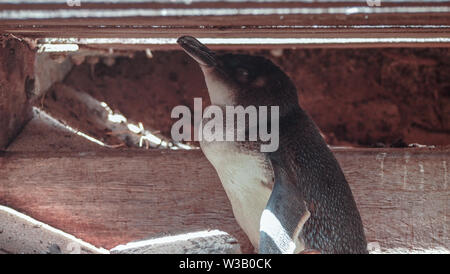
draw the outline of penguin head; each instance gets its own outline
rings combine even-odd
[[[194,38],[189,36],[182,36],[177,41],[184,51],[189,55],[199,64],[202,69],[212,104],[223,106],[226,105],[241,105],[245,107],[250,105],[259,106],[280,106],[280,115],[293,107],[298,107],[298,102],[296,88],[290,79],[280,68],[264,57],[241,54],[217,54],[211,50]]]

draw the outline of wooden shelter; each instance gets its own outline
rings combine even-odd
[[[233,253],[237,243],[245,254],[253,252],[252,246],[233,218],[229,202],[214,170],[195,143],[177,144],[170,141],[170,109],[179,104],[192,106],[194,97],[207,97],[200,70],[180,51],[175,41],[180,35],[191,35],[199,38],[215,50],[243,52],[267,56],[282,67],[297,85],[300,103],[313,117],[339,161],[350,184],[363,220],[370,251],[376,253],[408,253],[449,252],[450,142],[450,2],[437,0],[373,1],[302,0],[296,1],[215,1],[211,0],[139,1],[52,0],[40,1],[0,1],[0,205],[9,207],[106,250],[136,240],[200,231],[217,230],[230,234],[238,242],[228,242]],[[0,229],[0,252],[22,252],[6,242],[15,240],[3,237]],[[217,252],[227,242],[220,238],[220,247]],[[179,248],[175,252],[193,252]],[[9,229],[5,222],[1,229]]]

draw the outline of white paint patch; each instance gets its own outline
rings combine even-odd
[[[269,15],[290,15],[313,14],[321,15],[322,14],[344,14],[348,15],[355,14],[371,14],[404,13],[443,13],[450,12],[450,7],[442,6],[427,6],[377,7],[357,6],[359,7],[339,7],[317,8],[313,7],[281,8],[203,8],[191,9],[187,8],[183,9],[85,9],[66,9],[40,10],[36,9],[32,10],[28,10],[24,9],[18,10],[9,9],[0,11],[0,19],[7,20],[46,19],[94,18],[150,17],[195,16],[227,16],[250,15],[256,16]]]
[[[360,44],[389,43],[393,44],[398,43],[450,43],[450,37],[431,37],[427,38],[407,37],[394,37],[378,38],[362,37],[346,38],[342,37],[338,38],[306,38],[277,38],[255,37],[253,38],[200,38],[198,39],[201,43],[209,45],[257,45],[259,44],[274,45],[316,44],[349,44],[347,43]],[[57,38],[51,37],[53,38],[44,38],[40,41],[47,44],[82,44],[86,45],[93,44],[116,44],[139,45],[175,45],[178,38],[160,38],[156,37],[152,38]]]
[[[444,174],[444,189],[447,190],[447,163],[445,160],[441,163],[443,164]]]
[[[141,131],[140,127],[131,123],[127,124],[128,129],[134,133],[138,134],[138,133],[142,132]]]
[[[174,144],[179,147],[174,147],[172,142],[168,142],[163,140],[148,130],[144,129],[142,122],[140,122],[136,125],[132,123],[129,123],[127,118],[121,114],[117,113],[114,113],[112,109],[104,102],[100,102],[100,104],[105,110],[108,114],[108,120],[114,123],[125,123],[128,130],[131,132],[140,136],[139,141],[139,147],[142,147],[144,144],[144,142],[149,142],[156,146],[164,148],[169,148],[174,149],[190,147],[189,145],[180,146],[179,144]]]
[[[187,150],[197,149],[201,149],[198,147],[196,147],[188,145],[182,143],[176,142],[176,146],[172,146],[169,148],[173,149],[177,149],[179,148]]]
[[[142,147],[143,145],[143,141],[146,140],[162,147],[165,147],[161,139],[158,137],[150,133],[146,132],[144,136],[140,139],[139,146]]]
[[[79,50],[79,46],[76,44],[38,44],[38,53],[55,52],[72,52],[77,51]]]
[[[153,58],[153,55],[150,49],[148,48],[145,49],[146,57],[150,59],[151,58]]]
[[[127,122],[127,118],[124,116],[120,114],[114,113],[110,107],[104,102],[101,102],[100,105],[105,108],[105,109],[108,113],[108,120],[114,123],[125,123]]]
[[[384,160],[386,157],[387,153],[379,153],[378,155],[377,153],[376,159],[379,160],[380,160],[380,170],[381,170],[380,174],[381,178],[381,182],[384,183]]]
[[[403,179],[403,189],[406,189],[407,181],[408,171],[408,167],[407,169],[408,162],[410,158],[410,155],[409,154],[405,154],[404,156],[405,164],[403,166],[404,170]]]
[[[121,122],[126,123],[127,121],[127,120],[123,115],[119,114],[109,114],[108,116],[108,120],[114,123],[123,123]]]
[[[423,190],[423,189],[425,182],[425,176],[424,172],[425,174],[424,166],[422,162],[418,162],[420,163],[418,164],[420,169],[421,178],[421,182],[419,186],[419,189],[422,190]]]

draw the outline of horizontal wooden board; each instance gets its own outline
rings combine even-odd
[[[306,47],[329,46],[337,47],[350,46],[448,46],[450,42],[450,2],[436,0],[424,1],[381,1],[381,6],[369,6],[366,1],[262,1],[173,1],[169,3],[161,1],[114,1],[110,3],[92,1],[80,1],[80,6],[68,5],[66,1],[49,1],[41,3],[30,1],[7,1],[0,5],[0,31],[41,38],[45,37],[138,38],[175,38],[181,35],[191,35],[203,38],[266,38],[279,39],[273,44],[258,43],[248,40],[239,43],[239,45],[258,47]],[[148,44],[152,48],[174,48],[174,43],[159,42]],[[234,45],[230,39],[218,44],[219,48]],[[296,38],[288,43],[280,38]],[[128,44],[129,48],[137,47],[137,44]]]
[[[227,197],[213,168],[199,150],[189,151],[142,151],[126,150],[96,151],[92,150],[84,152],[3,152],[0,157],[0,204],[11,207],[95,245],[107,248],[156,235],[217,229],[229,233],[238,239],[244,252],[252,252],[251,246],[235,221]],[[340,149],[334,148],[334,152],[350,184],[362,216],[370,249],[375,252],[449,252],[450,242],[448,235],[449,209],[450,149]]]
[[[107,254],[110,252],[104,249],[99,249],[68,234],[56,229],[7,207],[0,205],[0,254],[4,251],[5,253],[18,254]]]

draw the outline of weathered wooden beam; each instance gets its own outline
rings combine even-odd
[[[0,252],[15,253],[63,253],[108,252],[105,250],[94,250],[87,244],[65,233],[6,207],[0,205]],[[162,233],[146,240],[133,242],[115,247],[112,253],[128,254],[173,253],[203,254],[208,253],[240,253],[240,247],[235,238],[225,232],[217,231],[200,231],[192,233],[179,233],[175,235],[169,235]],[[21,133],[8,148],[8,151],[32,151],[36,152],[55,151],[64,152],[109,150],[72,132],[61,123],[51,117],[39,112],[34,112],[34,116]]]
[[[165,137],[160,134],[155,133],[156,129],[151,132],[146,128],[137,133],[129,130],[130,124],[137,128],[139,123],[128,119],[119,122],[110,120],[109,116],[113,114],[112,110],[107,106],[105,102],[101,102],[91,96],[85,92],[81,92],[61,83],[55,83],[49,91],[50,92],[49,99],[43,98],[42,105],[45,106],[44,110],[35,107],[33,108],[39,116],[46,116],[44,111],[49,111],[50,115],[64,121],[77,121],[70,125],[81,132],[89,132],[90,137],[101,139],[105,146],[110,146],[115,147],[119,146],[163,148],[174,145],[169,138]],[[145,140],[145,136],[151,133],[155,140]],[[51,98],[53,96],[58,99],[57,102]],[[121,119],[126,119],[122,115]]]
[[[178,1],[167,3],[159,1],[115,1],[111,3],[101,3],[87,0],[79,1],[80,6],[69,5],[63,0],[39,3],[28,1],[7,1],[0,5],[0,31],[35,37],[98,38],[153,38],[137,44],[131,40],[117,44],[127,43],[128,47],[136,47],[143,44],[153,48],[173,49],[177,45],[166,38],[173,39],[183,34],[193,35],[202,38],[229,38],[223,42],[217,41],[216,47],[230,47],[235,43],[240,46],[278,47],[354,46],[448,46],[450,42],[450,3],[437,0],[411,1],[380,1],[380,6],[371,6],[367,3],[376,1],[297,1],[293,2],[275,1],[260,2],[256,1]],[[273,42],[252,40],[247,38],[271,38]],[[235,38],[245,38],[237,42]]]
[[[18,164],[10,153],[3,154],[1,161],[0,203],[16,209],[48,224],[56,227],[96,245],[108,248],[162,233],[177,234],[181,231],[201,231],[209,229],[219,229],[234,235],[240,240],[246,238],[233,218],[228,201],[215,174],[205,159],[198,160],[185,156],[190,155],[195,157],[202,156],[198,151],[193,154],[186,152],[176,153],[164,152],[155,154],[127,151],[112,151],[113,155],[95,152],[75,153],[75,158],[62,154],[41,158],[41,153],[30,154],[18,161],[23,165],[18,173],[13,172],[15,168],[9,164]],[[45,178],[34,180],[27,175],[30,168]],[[192,170],[195,176],[187,177],[186,170]],[[37,165],[45,169],[36,170]],[[148,155],[153,160],[147,161]],[[248,244],[246,251],[250,251]]]
[[[237,238],[244,252],[252,252],[251,246],[235,221],[226,195],[214,170],[200,151],[154,151],[112,150],[108,151],[62,152],[4,152],[0,158],[0,203],[16,209],[48,224],[63,230],[97,246],[109,248],[132,241],[150,237],[164,232],[174,235],[184,232],[191,232],[213,229],[224,231]],[[450,149],[333,149],[350,184],[361,213],[370,247],[373,252],[449,252],[450,242],[448,235],[450,190],[449,185]]]
[[[146,240],[133,242],[118,246],[110,250],[112,254],[237,254],[241,253],[240,246],[234,238],[225,232],[217,230],[212,230],[208,231],[201,231],[168,236],[164,236]]]
[[[0,35],[0,150],[8,145],[31,117],[31,107],[29,103],[29,98],[34,88],[34,62],[35,52],[29,48],[27,43],[10,35]]]
[[[0,255],[2,252],[17,254],[93,254],[106,254],[110,252],[107,250],[95,247],[60,230],[54,228],[7,207],[0,205]]]

